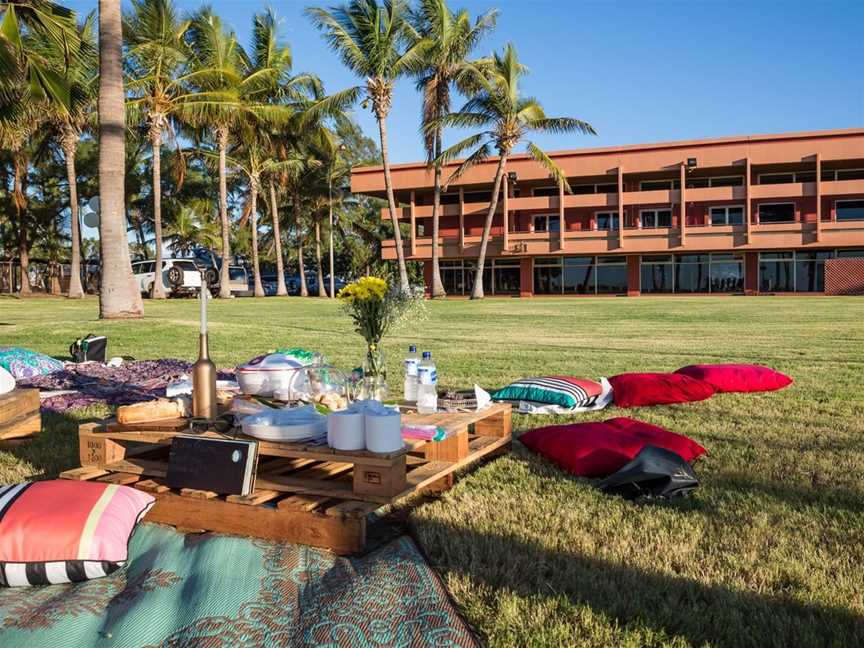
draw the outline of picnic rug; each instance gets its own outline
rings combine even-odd
[[[409,537],[403,536],[362,558],[343,558],[310,547],[220,535],[182,535],[167,527],[143,522],[132,536],[128,567],[102,579],[82,583],[28,588],[0,588],[0,646],[11,648],[186,646],[249,648],[264,646],[317,646],[337,648],[477,646],[475,639],[452,605],[438,579]]]

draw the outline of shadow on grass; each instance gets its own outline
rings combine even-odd
[[[683,637],[690,645],[709,645],[721,648],[738,648],[749,646],[839,646],[864,645],[864,618],[844,609],[804,603],[788,598],[734,590],[724,586],[701,583],[686,578],[650,572],[562,550],[552,550],[504,533],[488,535],[434,521],[422,520],[414,528],[434,566],[441,572],[470,577],[474,584],[497,590],[511,591],[523,598],[538,598],[553,604],[562,597],[573,606],[587,606],[597,615],[606,616],[610,625],[638,633],[652,645],[665,643],[675,637]],[[578,624],[579,613],[571,608],[559,606],[562,627]],[[525,619],[525,637],[532,636],[531,619]]]

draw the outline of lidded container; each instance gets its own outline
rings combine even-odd
[[[243,394],[271,397],[277,392],[285,392],[290,391],[299,371],[304,368],[300,362],[278,353],[259,356],[236,368],[236,377]]]
[[[275,399],[291,402],[298,401],[323,404],[332,410],[344,409],[348,404],[348,379],[344,372],[332,365],[326,364],[301,367],[295,373],[294,378],[288,389],[274,391]]]

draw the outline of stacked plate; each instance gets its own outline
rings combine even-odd
[[[261,440],[281,442],[325,443],[327,435],[326,417],[318,413],[313,405],[308,405],[296,408],[269,410],[264,412],[243,417],[241,421],[241,425],[244,434]]]

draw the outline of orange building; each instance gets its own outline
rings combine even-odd
[[[864,256],[864,129],[839,130],[736,137],[563,151],[549,154],[566,174],[573,194],[566,194],[539,164],[523,153],[509,158],[489,244],[485,281],[487,294],[556,295],[677,293],[699,294],[823,292],[826,259]],[[469,294],[497,161],[493,158],[467,172],[442,194],[439,244],[442,280],[449,295]],[[410,235],[403,240],[407,259],[425,261],[427,288],[431,274],[433,177],[423,162],[392,165],[392,177],[401,219],[410,224]],[[352,172],[352,192],[386,198],[382,167],[356,167]],[[383,242],[383,258],[396,259],[394,240]],[[456,164],[445,167],[442,178],[447,179]],[[390,218],[386,207],[381,218]]]

